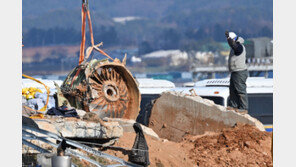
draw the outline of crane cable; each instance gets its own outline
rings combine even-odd
[[[105,56],[112,60],[114,59],[109,56],[109,55],[102,50],[98,48],[98,47],[102,45],[102,42],[96,45],[94,43],[93,33],[91,20],[90,13],[88,7],[88,0],[82,0],[82,9],[81,13],[82,19],[82,38],[80,48],[79,65],[87,60],[94,48],[96,50]],[[85,48],[86,34],[85,36],[86,21],[86,17],[87,15],[88,24],[91,40],[91,46],[87,48],[86,53],[86,58],[84,52]]]

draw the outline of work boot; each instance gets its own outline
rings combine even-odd
[[[247,114],[249,112],[247,110],[241,109],[236,109],[235,111],[238,113],[243,114]]]

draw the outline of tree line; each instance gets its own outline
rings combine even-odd
[[[138,54],[141,55],[157,50],[179,49],[187,51],[189,50],[210,51],[216,51],[223,50],[223,47],[219,45],[219,42],[226,42],[224,33],[227,28],[220,25],[215,25],[210,27],[192,28],[182,29],[177,27],[165,28],[161,27],[155,28],[143,28],[135,33],[133,28],[128,29],[123,32],[120,27],[108,26],[110,27],[102,26],[94,29],[94,38],[96,43],[104,42],[104,48],[116,46],[125,47],[130,46],[137,47],[139,51]],[[23,33],[23,44],[27,47],[49,46],[54,45],[75,45],[80,44],[81,36],[81,32],[72,28],[65,28],[55,27],[57,28],[43,29],[33,28]],[[253,33],[248,33],[248,29],[240,29],[235,32],[244,37],[245,39],[253,37],[260,37],[264,36],[272,38],[272,30],[267,27],[264,27]],[[87,31],[87,39],[89,39],[89,35]]]

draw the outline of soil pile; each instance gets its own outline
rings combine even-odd
[[[149,154],[150,166],[153,167],[176,167],[187,166],[191,167],[195,166],[193,160],[189,159],[188,154],[189,149],[187,148],[182,147],[181,143],[172,142],[165,139],[162,139],[158,140],[154,138],[147,135],[145,136],[149,149]],[[123,136],[119,138],[119,140],[114,146],[122,147],[124,148],[131,149],[133,145],[136,135],[135,133],[127,132],[123,134]],[[121,151],[118,151],[109,149],[105,152],[123,159],[127,161],[128,159],[128,155]]]
[[[238,125],[235,127],[222,130],[220,133],[214,133],[200,136],[196,136],[186,137],[183,142],[183,145],[188,145],[193,144],[193,148],[189,150],[189,158],[195,161],[196,164],[201,167],[213,167],[217,166],[222,167],[236,166],[261,167],[268,167],[272,166],[271,143],[272,134],[268,132],[263,132],[258,130],[252,126],[248,125]]]
[[[203,135],[193,136],[187,136],[183,138],[183,141],[179,142],[174,142],[163,139],[158,140],[146,135],[145,137],[149,147],[149,158],[151,163],[150,166],[155,167],[173,167],[186,166],[213,167],[272,167],[271,143],[272,133],[259,131],[254,126],[246,125],[240,125],[240,124],[232,128],[224,129],[217,133],[213,132],[207,133]],[[132,148],[136,134],[134,133],[124,133],[124,134],[115,145],[115,146],[127,148]],[[107,149],[107,153],[111,154],[124,159],[128,161],[128,156],[121,151]]]

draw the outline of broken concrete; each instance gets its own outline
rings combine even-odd
[[[38,124],[39,128],[44,129],[53,133],[60,134],[64,137],[73,138],[99,139],[109,139],[118,138],[122,136],[123,134],[123,129],[119,124],[118,122],[104,122],[104,126],[98,122],[85,121],[80,119],[74,118],[52,117],[47,116],[46,119],[38,120],[34,121]]]
[[[161,138],[165,138],[174,141],[181,141],[181,140],[185,134],[199,135],[203,134],[208,131],[213,132],[218,132],[224,128],[231,127],[238,123],[253,125],[260,130],[263,131],[265,130],[263,125],[261,122],[247,114],[243,115],[232,111],[227,111],[225,107],[216,104],[212,101],[202,98],[198,96],[190,96],[184,93],[176,92],[164,92],[159,99],[157,99],[152,109],[151,114],[149,125]]]
[[[39,153],[41,154],[37,154],[37,164],[43,167],[52,167],[51,158],[56,155],[53,153]]]
[[[82,118],[83,117],[85,116],[86,112],[87,111],[76,109],[77,115]]]
[[[105,121],[118,122],[123,129],[124,132],[131,132],[135,133],[133,126],[136,121],[134,120],[115,118],[109,118],[105,117],[103,120]],[[143,125],[141,125],[142,128],[145,135],[148,135],[158,140],[159,138],[159,136],[150,128]]]

